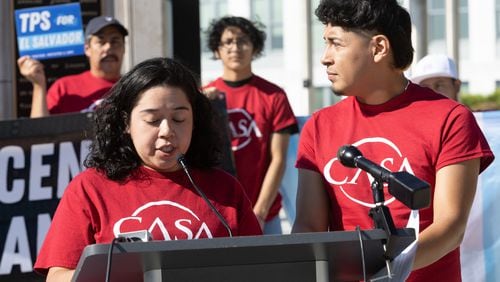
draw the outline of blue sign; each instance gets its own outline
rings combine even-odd
[[[84,37],[82,25],[81,11],[79,3],[65,4],[15,10],[18,51],[20,56],[28,55],[39,60],[58,58],[63,57],[76,56],[84,54]]]

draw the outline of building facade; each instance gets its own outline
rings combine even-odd
[[[202,34],[212,19],[226,15],[244,16],[259,21],[265,25],[268,36],[264,55],[255,61],[253,67],[254,72],[272,81],[285,89],[296,115],[308,115],[320,108],[336,102],[339,98],[334,96],[329,89],[330,82],[326,78],[324,67],[319,63],[323,50],[322,25],[314,15],[314,10],[320,0],[200,0],[200,22]],[[401,4],[409,10],[414,25],[413,34],[416,61],[428,53],[443,53],[457,60],[460,78],[463,82],[462,93],[490,95],[500,86],[500,57],[500,0],[469,1],[465,0],[399,0]],[[204,82],[208,82],[222,73],[221,62],[212,60],[212,55],[204,46],[205,40],[202,36],[201,73]]]
[[[204,32],[211,20],[226,15],[238,15],[262,22],[266,27],[267,37],[264,55],[253,62],[254,72],[285,88],[296,115],[301,116],[308,115],[318,109],[336,102],[339,98],[332,94],[320,59],[323,50],[322,25],[314,16],[314,10],[320,0],[192,0],[188,1],[172,0],[115,0],[102,2],[102,12],[119,18],[131,32],[127,42],[123,73],[142,60],[157,56],[180,57],[175,52],[175,43],[181,40],[190,43],[177,47],[178,52],[187,51],[182,56],[197,60],[199,56],[190,53],[200,48],[200,65],[191,67],[201,71],[201,82],[205,83],[222,74],[221,62],[212,59],[212,54],[206,50]],[[444,53],[457,60],[463,93],[488,95],[500,86],[500,29],[500,0],[469,1],[465,0],[399,0],[410,12],[414,25],[414,45],[417,59],[428,53]],[[14,86],[16,69],[16,58],[14,50],[12,3],[16,0],[0,1],[0,34],[4,40],[0,41],[0,120],[15,118],[16,90]],[[172,7],[183,3],[191,3],[182,8],[199,7],[199,11],[195,10],[178,14]],[[200,38],[200,46],[191,38],[185,36],[194,34]],[[194,33],[192,25],[200,25]],[[176,35],[180,40],[173,40]]]

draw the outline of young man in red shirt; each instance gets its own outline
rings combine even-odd
[[[479,173],[490,165],[494,157],[473,115],[466,107],[431,90],[412,83],[406,79],[403,72],[412,63],[413,51],[411,44],[411,22],[409,13],[394,0],[322,0],[315,12],[324,27],[325,50],[321,61],[324,65],[334,93],[347,97],[338,103],[314,113],[301,131],[296,166],[299,170],[297,201],[297,213],[292,232],[310,232],[363,229],[371,229],[375,225],[369,214],[370,209],[375,207],[371,186],[372,176],[358,169],[344,167],[337,157],[337,151],[342,145],[351,144],[358,147],[365,157],[393,172],[406,171],[430,184],[432,198],[430,207],[414,211],[399,202],[384,188],[385,205],[390,209],[396,229],[406,227],[412,215],[416,222],[418,236],[416,254],[406,273],[396,273],[403,281],[409,270],[413,269],[407,281],[461,281],[459,247],[464,234],[470,209],[474,198]]]
[[[235,162],[237,177],[243,185],[253,205],[254,212],[259,220],[265,234],[282,234],[279,212],[281,205],[281,197],[279,193],[279,187],[285,170],[286,158],[290,135],[299,131],[296,120],[284,90],[276,85],[253,73],[251,64],[254,59],[261,55],[264,45],[265,33],[258,29],[258,24],[241,17],[226,17],[213,21],[208,31],[208,47],[213,53],[215,58],[221,60],[223,67],[223,75],[204,87],[205,94],[213,98],[223,93],[226,99],[232,147]]]

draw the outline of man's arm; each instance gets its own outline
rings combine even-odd
[[[329,225],[330,204],[328,194],[325,188],[322,176],[317,172],[305,169],[298,169],[298,186],[296,204],[296,218],[292,229],[292,233],[315,232],[328,231]]]
[[[269,210],[274,202],[278,193],[280,184],[286,167],[286,159],[290,136],[288,133],[272,133],[271,137],[270,154],[271,160],[264,179],[259,196],[255,204],[253,209],[262,227],[268,214]]]
[[[434,220],[432,224],[419,234],[418,247],[413,269],[418,269],[431,264],[459,246],[461,243],[464,235],[469,214],[475,194],[479,172],[480,163],[480,159],[473,159],[441,168],[437,173],[433,205]]]
[[[48,116],[49,114],[46,98],[47,90],[46,83],[46,79],[44,71],[44,67],[42,63],[37,60],[32,59],[28,56],[22,56],[17,61],[21,75],[31,82],[33,86],[32,103],[30,117],[32,118]]]

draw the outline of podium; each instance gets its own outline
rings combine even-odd
[[[235,281],[244,282],[256,281],[260,282],[271,281],[303,282],[312,281],[358,281],[363,279],[364,275],[368,278],[385,270],[387,253],[384,249],[384,243],[394,256],[398,254],[415,239],[414,229],[399,229],[388,238],[388,233],[382,229],[371,230],[301,233],[285,235],[271,235],[172,241],[134,242],[114,243],[110,276],[112,281]],[[108,256],[110,244],[96,244],[85,247],[76,269],[73,281],[81,282],[90,281],[105,281]]]

